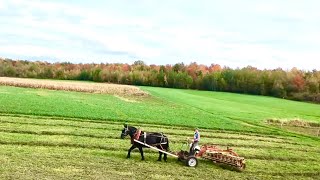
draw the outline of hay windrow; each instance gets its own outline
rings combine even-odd
[[[313,127],[317,128],[315,127],[320,127],[320,123],[313,122],[309,122],[304,120],[296,119],[289,120],[285,119],[268,119],[267,122],[269,124],[275,124],[283,126],[287,126],[304,127],[309,127],[309,128]]]
[[[83,92],[92,93],[107,94],[120,96],[139,97],[145,97],[150,95],[147,92],[143,91],[137,87],[128,85],[123,85],[104,83],[96,83],[80,82],[68,81],[48,80],[30,79],[18,78],[4,77],[0,77],[0,85],[31,88],[40,89],[60,90],[69,91]]]
[[[298,119],[268,119],[266,122],[267,124],[279,127],[287,130],[293,132],[301,134],[309,135],[317,137],[320,137],[320,123],[314,122],[309,122],[304,120]]]

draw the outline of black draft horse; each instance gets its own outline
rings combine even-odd
[[[127,158],[130,158],[130,154],[133,149],[138,148],[140,152],[141,156],[141,160],[144,160],[143,149],[141,148],[148,148],[148,147],[138,143],[133,140],[135,139],[149,145],[154,146],[164,151],[168,151],[169,149],[169,142],[167,137],[161,133],[151,132],[147,132],[141,131],[136,128],[132,126],[124,125],[124,129],[122,130],[121,137],[123,140],[128,134],[131,138],[131,143],[132,145],[128,151]],[[164,161],[167,161],[167,154],[160,152],[159,150],[159,156],[158,161],[161,161],[162,155],[163,154],[164,154]]]

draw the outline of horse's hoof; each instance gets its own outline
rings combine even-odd
[[[128,159],[131,157],[129,156],[125,157]]]
[[[144,161],[146,159],[141,159],[141,161]]]
[[[157,161],[161,161],[159,158]]]

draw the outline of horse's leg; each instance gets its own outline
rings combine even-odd
[[[130,154],[132,150],[136,148],[135,144],[134,146],[133,144],[130,149],[128,151],[127,158],[130,158]]]
[[[167,154],[164,153],[164,158],[163,158],[166,163],[167,161]]]
[[[139,149],[141,156],[141,160],[144,160],[143,150],[142,147],[139,147]]]
[[[157,161],[161,161],[162,157],[162,155],[163,153],[159,151],[159,157]]]

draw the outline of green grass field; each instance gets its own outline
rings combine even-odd
[[[289,128],[267,125],[266,119],[297,119],[310,122],[320,123],[320,105],[290,101],[267,97],[243,95],[226,93],[171,89],[144,87],[140,88],[149,92],[152,96],[138,99],[101,94],[95,94],[0,86],[0,179],[147,179],[286,179],[320,179],[320,138],[315,135],[294,131]],[[156,162],[158,153],[145,149],[146,161],[140,161],[140,155],[137,150],[133,151],[131,159],[126,159],[127,150],[130,146],[130,139],[120,140],[120,132],[125,121],[146,131],[154,131],[163,132],[169,136],[171,151],[178,151],[185,146],[186,138],[193,136],[193,127],[200,127],[202,138],[201,143],[211,143],[218,144],[223,148],[230,146],[239,154],[246,158],[247,166],[244,172],[237,172],[225,167],[218,166],[209,161],[201,160],[197,168],[190,168],[170,156],[168,162]]]

